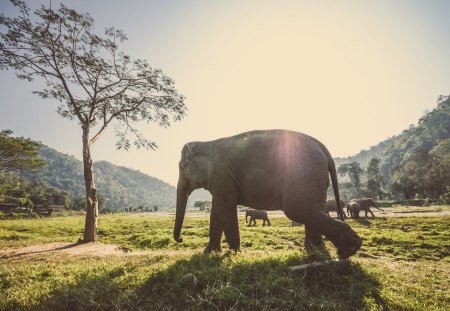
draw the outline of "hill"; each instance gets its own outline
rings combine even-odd
[[[368,150],[364,150],[352,157],[334,159],[340,175],[340,187],[341,197],[350,198],[368,196],[380,199],[388,198],[395,199],[427,199],[428,203],[433,202],[437,204],[450,202],[450,96],[440,96],[436,108],[419,119],[417,125],[412,125],[401,133],[382,142]]]
[[[420,151],[429,152],[441,144],[445,144],[450,138],[450,96],[439,96],[437,107],[427,114],[420,118],[417,125],[412,125],[401,133],[385,140],[367,150],[363,150],[354,156],[343,158],[335,158],[335,162],[337,167],[345,163],[349,163],[355,161],[359,163],[364,169],[372,158],[376,158],[380,159],[381,174],[385,182],[389,182],[391,176],[394,170],[411,159],[412,155]]]
[[[133,169],[115,165],[105,161],[100,161],[94,164],[95,181],[98,193],[104,202],[104,207],[114,209],[131,207],[136,208],[140,206],[153,208],[157,206],[159,210],[167,210],[175,207],[176,193],[176,188],[158,179]],[[84,187],[83,166],[81,161],[72,156],[61,153],[52,148],[42,145],[39,152],[42,159],[48,163],[39,173],[28,173],[22,172],[21,175],[32,183],[44,183],[63,191],[70,193],[75,197],[80,197],[84,196]]]

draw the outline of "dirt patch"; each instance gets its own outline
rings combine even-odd
[[[115,245],[102,244],[97,242],[85,243],[52,242],[54,243],[39,244],[15,249],[3,250],[0,251],[0,258],[4,258],[28,256],[40,254],[58,253],[62,254],[77,255],[108,256],[109,255],[122,255],[131,253],[131,250]]]
[[[0,250],[0,259],[8,259],[28,257],[51,254],[56,255],[63,254],[71,256],[91,256],[95,257],[116,256],[167,256],[167,257],[191,255],[197,253],[203,253],[202,250],[157,250],[135,251],[119,246],[110,244],[103,244],[98,242],[86,243],[51,242],[53,243],[38,244],[30,246],[4,250]],[[241,252],[246,253],[271,254],[276,252],[264,250],[244,250]],[[222,254],[226,255],[226,251]]]

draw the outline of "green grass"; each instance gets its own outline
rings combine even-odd
[[[0,310],[395,310],[447,310],[450,303],[450,242],[449,217],[380,218],[347,222],[364,238],[361,252],[381,258],[366,258],[361,255],[354,256],[348,264],[325,266],[289,273],[286,267],[311,261],[303,249],[304,227],[291,227],[291,222],[284,217],[272,218],[270,227],[246,227],[244,218],[240,217],[241,253],[228,253],[225,242],[222,253],[207,255],[201,254],[208,240],[209,215],[191,217],[187,214],[182,233],[183,243],[175,243],[172,239],[173,217],[150,214],[114,214],[101,216],[99,224],[99,242],[124,246],[133,249],[133,254],[124,256],[74,256],[55,253],[44,253],[27,256],[0,258]],[[0,249],[58,241],[75,242],[82,236],[84,219],[80,216],[74,217],[6,220],[0,221]],[[327,241],[327,250],[335,257],[334,247]],[[150,251],[139,255],[138,251]]]

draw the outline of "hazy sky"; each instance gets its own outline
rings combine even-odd
[[[183,144],[190,141],[215,139],[254,129],[284,128],[304,132],[321,140],[335,157],[352,155],[400,132],[436,106],[437,96],[450,93],[450,1],[301,1],[297,0],[261,1],[153,1],[71,0],[62,3],[81,12],[89,12],[95,21],[95,30],[102,34],[105,27],[113,26],[124,30],[128,38],[122,49],[133,57],[146,58],[153,67],[161,69],[175,80],[177,89],[187,98],[188,117],[166,129],[144,124],[138,128],[160,146],[157,151],[116,151],[114,129],[110,128],[93,147],[93,161],[105,160],[142,171],[175,185],[178,174],[178,162]],[[15,135],[29,137],[65,153],[81,158],[81,130],[77,122],[61,118],[55,111],[56,103],[42,100],[31,92],[43,85],[38,82],[30,83],[16,79],[13,72],[0,71],[0,129],[12,129]],[[0,10],[9,16],[14,13],[8,1],[0,0]],[[57,7],[60,1],[52,0],[52,6]],[[39,1],[30,1],[34,7]],[[50,1],[40,1],[47,6]]]

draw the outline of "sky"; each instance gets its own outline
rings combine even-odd
[[[155,124],[140,123],[137,128],[160,147],[155,151],[140,150],[116,151],[114,128],[109,128],[93,146],[92,155],[94,161],[104,160],[141,171],[176,186],[179,162],[182,146],[189,141],[207,141],[256,129],[284,128],[305,133],[323,141],[334,157],[351,156],[415,124],[422,115],[436,107],[437,96],[450,94],[450,1],[443,0],[427,1],[350,1],[248,0],[244,1],[192,0],[159,1],[77,0],[53,1],[51,6],[56,9],[60,2],[80,12],[88,12],[94,19],[94,31],[101,35],[105,28],[113,26],[123,30],[129,39],[120,48],[132,57],[146,59],[150,64],[175,80],[177,90],[186,97],[187,117],[164,129]],[[81,159],[81,128],[77,122],[61,118],[56,112],[56,103],[49,100],[44,101],[31,92],[42,88],[42,81],[27,82],[16,78],[13,71],[0,71],[0,129],[11,129],[15,135],[34,139],[60,151]],[[7,0],[0,0],[0,11],[9,17],[16,14]],[[29,1],[33,9],[40,3],[48,6],[50,1]]]

